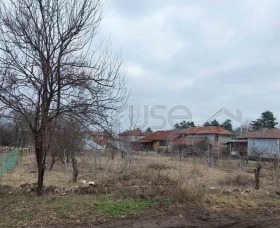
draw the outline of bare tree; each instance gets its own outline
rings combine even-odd
[[[68,168],[69,164],[71,167],[70,169],[72,173],[72,181],[77,182],[79,172],[76,157],[82,151],[84,140],[83,142],[83,137],[84,133],[83,124],[78,120],[70,117],[70,118],[59,119],[59,124],[56,124],[56,130],[54,131],[52,143],[50,147],[50,151],[52,155],[52,160],[50,170],[55,163],[55,156],[58,159],[62,159]]]
[[[108,49],[94,48],[93,43],[97,29],[101,20],[102,10],[102,5],[99,0],[83,0],[79,1],[73,0],[11,0],[6,3],[1,0],[0,5],[0,101],[3,115],[9,115],[9,110],[18,113],[27,123],[32,133],[35,146],[35,150],[38,172],[38,182],[37,195],[42,194],[46,157],[52,138],[52,124],[59,116],[71,114],[92,124],[101,125],[106,122],[113,112],[120,108],[125,100],[126,94],[124,87],[124,78],[121,71],[122,63],[117,56],[113,57]]]
[[[30,133],[26,127],[26,125],[24,121],[19,116],[12,112],[10,118],[1,117],[0,122],[0,145],[5,146],[13,146],[24,147],[29,143]]]

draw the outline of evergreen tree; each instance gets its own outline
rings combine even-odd
[[[147,133],[152,133],[153,132],[151,128],[149,127],[144,131]]]
[[[181,129],[185,129],[193,127],[195,127],[195,125],[193,121],[189,121],[187,122],[184,120],[179,123],[176,123],[175,125],[175,129],[179,130]]]
[[[215,119],[209,122],[210,121],[208,121],[204,123],[204,126],[220,126],[219,122]]]
[[[266,110],[268,111],[264,111],[266,112],[261,113],[261,117],[256,120],[251,122],[252,129],[255,130],[259,130],[267,128],[268,129],[275,128],[275,127],[278,123],[276,121],[276,116],[275,118],[273,112]]]
[[[233,131],[232,126],[232,121],[230,119],[226,119],[221,125],[223,128],[227,130],[232,132]]]

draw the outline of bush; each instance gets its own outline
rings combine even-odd
[[[188,185],[182,186],[178,184],[177,186],[174,186],[173,190],[170,192],[170,196],[173,201],[175,202],[182,203],[192,201],[197,202],[201,202],[203,199],[205,194],[204,190],[200,187],[196,186],[186,186]]]

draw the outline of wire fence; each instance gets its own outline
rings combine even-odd
[[[0,176],[4,175],[6,173],[11,169],[18,163],[20,156],[19,149],[13,149],[8,152],[0,153]]]

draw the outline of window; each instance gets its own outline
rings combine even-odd
[[[166,146],[166,141],[160,141],[160,146]]]

